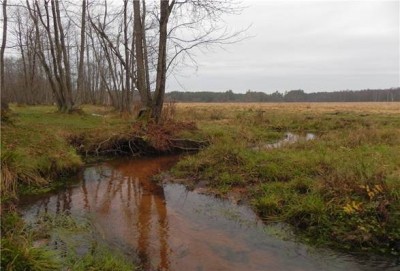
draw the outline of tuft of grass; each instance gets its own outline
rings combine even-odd
[[[88,270],[99,271],[112,271],[116,270],[125,271],[131,271],[136,270],[136,267],[132,265],[132,263],[128,262],[124,256],[115,252],[111,252],[110,250],[105,247],[100,247],[89,253],[85,254],[83,257],[79,257],[75,256],[73,260],[69,260],[70,262],[66,264],[69,265],[70,270],[77,271],[84,271]]]
[[[92,270],[102,271],[125,270],[136,270],[136,266],[118,251],[112,249],[105,244],[99,243],[95,237],[95,233],[91,232],[88,223],[84,221],[78,221],[65,214],[50,215],[46,214],[42,215],[33,225],[28,225],[22,220],[18,214],[10,212],[3,217],[1,224],[2,231],[1,248],[1,270],[36,270],[40,271],[61,270],[71,270],[75,271]],[[78,247],[85,247],[84,252],[78,252]]]
[[[23,160],[19,154],[17,153],[5,150],[1,154],[1,193],[2,201],[5,201],[10,198],[15,198],[18,185],[24,184],[27,185],[31,184],[42,185],[46,184],[48,182],[43,178],[42,178],[35,168],[30,164],[23,163]]]
[[[36,270],[41,271],[60,270],[61,264],[57,254],[55,252],[44,247],[37,247],[33,245],[33,241],[31,233],[25,226],[24,222],[21,219],[16,213],[8,213],[3,215],[1,223],[2,234],[1,243],[1,270]]]

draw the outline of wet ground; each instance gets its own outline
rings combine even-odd
[[[90,219],[98,234],[98,238],[103,240],[111,246],[117,247],[130,257],[138,256],[144,270],[286,270],[306,271],[315,270],[400,270],[400,262],[392,259],[373,257],[362,257],[334,252],[329,250],[313,249],[285,238],[289,236],[280,225],[264,225],[249,207],[188,190],[181,184],[169,184],[158,185],[150,179],[162,170],[166,170],[177,162],[178,157],[162,157],[160,158],[142,158],[138,160],[121,159],[88,167],[82,173],[75,184],[54,194],[35,199],[27,199],[22,206],[25,219],[31,222],[42,213],[67,213],[76,217],[84,217]]]

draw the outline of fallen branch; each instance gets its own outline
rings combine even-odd
[[[112,136],[107,139],[99,143],[98,146],[95,151],[97,156],[98,156],[99,150],[102,144],[103,144],[111,140],[113,136]]]

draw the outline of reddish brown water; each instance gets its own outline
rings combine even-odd
[[[151,181],[151,176],[169,168],[177,161],[178,157],[163,157],[159,158],[145,158],[138,160],[121,160],[99,164],[85,169],[80,182],[62,191],[28,203],[24,209],[25,219],[30,220],[44,212],[57,213],[66,212],[78,217],[83,216],[88,217],[99,233],[99,237],[110,245],[121,249],[128,255],[138,255],[144,270],[319,270],[399,270],[396,262],[377,259],[361,260],[352,256],[340,254],[324,250],[313,250],[301,244],[283,240],[275,233],[280,231],[279,226],[265,226],[248,207],[234,204],[227,201],[189,191],[184,186],[177,184],[158,185]]]

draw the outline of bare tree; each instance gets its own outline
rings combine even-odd
[[[144,43],[145,37],[143,29],[144,29],[143,22],[141,18],[142,16],[141,12],[140,1],[133,1],[134,13],[134,26],[135,48],[136,55],[137,77],[137,88],[139,92],[143,106],[147,108],[151,108],[151,104],[152,100],[151,98],[151,94],[148,90],[146,76],[145,56],[144,51]]]
[[[61,19],[59,4],[59,0],[51,0],[53,19],[53,23],[56,46],[57,58],[60,74],[61,75],[60,88],[63,89],[64,99],[63,103],[60,108],[62,112],[69,112],[73,109],[74,101],[73,103],[72,90],[71,73],[70,65],[69,56],[67,52],[67,48],[65,39],[65,35]],[[63,63],[60,63],[62,59]]]
[[[86,29],[86,11],[87,5],[86,0],[82,0],[82,11],[81,22],[80,43],[80,49],[78,69],[77,88],[77,92],[82,94],[84,90],[82,89],[84,85],[84,63],[85,43],[86,37],[85,33]]]
[[[122,112],[131,112],[134,101],[139,100],[142,108],[141,112],[145,119],[159,122],[164,102],[167,76],[174,71],[186,60],[196,61],[191,53],[194,48],[228,44],[236,40],[237,33],[231,33],[217,24],[222,14],[235,12],[233,0],[124,0],[118,4],[108,5],[107,0],[97,1],[82,0],[77,4],[71,1],[59,0],[25,0],[25,8],[22,1],[18,6],[27,10],[16,17],[16,39],[20,54],[21,64],[16,61],[14,71],[23,75],[18,93],[14,98],[17,102],[32,103],[39,101],[39,84],[44,76],[48,79],[46,85],[52,92],[58,109],[63,112],[70,112],[74,107],[74,103],[109,103]],[[7,27],[7,16],[2,27]],[[23,20],[28,16],[30,20]]]
[[[3,18],[3,34],[1,47],[0,52],[0,78],[1,84],[0,82],[1,100],[1,106],[2,110],[4,110],[8,109],[8,103],[4,94],[5,90],[5,84],[4,55],[6,46],[7,34],[7,25],[8,21],[7,14],[7,0],[3,0],[2,8]]]
[[[154,96],[154,100],[152,110],[152,118],[158,123],[161,115],[164,100],[166,84],[167,62],[167,47],[168,25],[168,21],[172,10],[175,4],[175,0],[171,1],[171,3],[168,1],[160,0],[160,8],[159,31],[158,58],[157,67],[156,86]]]
[[[133,72],[133,63],[132,48],[129,48],[129,43],[128,30],[128,21],[130,21],[128,14],[128,1],[124,1],[124,5],[122,11],[115,12],[114,16],[109,15],[107,1],[104,1],[104,14],[95,14],[87,13],[91,28],[95,32],[107,64],[107,67],[98,67],[102,70],[100,72],[101,82],[105,85],[114,106],[122,112],[129,112],[132,105],[130,101],[131,93],[131,87],[136,78]],[[99,58],[100,52],[94,50],[94,54],[98,65],[105,60]],[[94,48],[95,40],[91,34],[92,47]],[[122,15],[123,19],[121,22],[117,19]],[[120,33],[123,33],[122,43]],[[114,36],[115,29],[119,29]],[[107,32],[110,27],[110,33]]]
[[[96,33],[108,64],[109,78],[102,74],[101,81],[108,86],[108,91],[113,88],[115,96],[119,96],[123,99],[120,105],[120,111],[129,111],[130,105],[130,94],[137,91],[141,101],[142,109],[139,115],[158,122],[162,112],[166,87],[167,72],[176,66],[173,62],[181,62],[185,56],[192,60],[191,50],[200,46],[209,46],[213,44],[221,45],[237,41],[238,32],[232,33],[223,28],[217,27],[215,22],[219,20],[222,13],[232,13],[236,10],[232,1],[192,0],[179,1],[173,0],[143,1],[137,0],[133,1],[132,12],[128,10],[128,0],[124,0],[122,9],[111,18],[107,13],[107,1],[104,0],[104,14],[97,14],[92,11],[88,17],[92,28]],[[132,29],[134,34],[130,35],[128,29]],[[118,17],[124,18],[118,24]],[[129,23],[133,23],[132,28],[127,27]],[[133,12],[133,20],[129,16]],[[172,16],[173,22],[169,23]],[[116,34],[115,29],[119,29]]]
[[[30,17],[34,25],[35,33],[35,42],[37,45],[37,50],[36,52],[44,70],[53,93],[55,99],[59,109],[62,104],[62,98],[60,93],[54,80],[50,65],[47,63],[46,58],[44,51],[44,45],[42,44],[40,30],[39,26],[39,22],[40,12],[38,7],[37,2],[31,7],[31,6],[28,0],[26,2]],[[52,39],[49,39],[49,45],[51,53],[54,57],[54,49]],[[48,34],[50,32],[49,28],[45,27]],[[56,71],[57,67],[54,62],[54,70]],[[41,19],[43,24],[45,24],[41,17]],[[49,18],[46,23],[49,24]]]
[[[125,73],[125,85],[122,90],[122,96],[125,101],[123,104],[123,111],[128,112],[130,112],[130,101],[131,73],[131,61],[133,61],[134,60],[130,58],[131,55],[129,46],[128,33],[128,0],[124,0],[123,17],[123,33],[124,37],[123,38],[123,42],[125,61],[125,67],[124,65]]]
[[[227,44],[239,41],[244,30],[237,32],[229,32],[225,27],[219,27],[217,23],[222,15],[226,13],[237,13],[240,9],[237,4],[232,1],[202,0],[186,0],[182,1],[172,0],[159,0],[158,10],[152,10],[152,15],[158,23],[158,27],[155,34],[158,35],[158,41],[155,46],[157,51],[156,64],[155,87],[150,110],[152,119],[159,123],[163,106],[166,87],[167,71],[178,57],[185,54],[191,58],[190,51],[195,48],[202,46],[221,45]],[[141,31],[142,39],[146,41],[145,32]],[[172,50],[170,49],[168,42],[172,43]],[[174,20],[171,25],[170,21],[171,16]],[[135,36],[137,40],[141,37]],[[180,37],[174,34],[179,33]],[[187,34],[192,32],[192,36]],[[190,37],[185,39],[185,35]],[[145,9],[145,3],[142,8]],[[146,65],[147,70],[150,68]]]
[[[44,1],[44,16],[42,13],[41,6],[37,0],[34,3],[32,8],[28,0],[26,2],[30,15],[35,27],[36,39],[39,45],[36,53],[38,54],[51,86],[56,100],[59,111],[64,112],[69,112],[73,110],[74,102],[73,103],[70,61],[65,38],[66,37],[61,19],[59,0],[48,0]],[[46,43],[50,50],[51,60],[49,63],[44,53],[45,48],[43,42],[40,40],[45,37],[41,33],[39,22],[39,20],[46,33]]]

